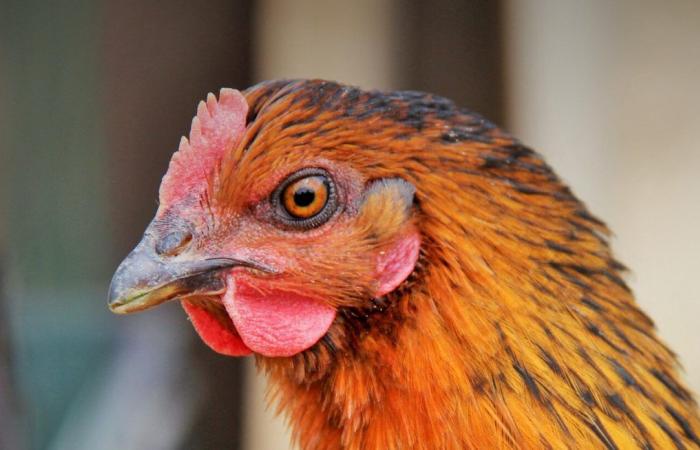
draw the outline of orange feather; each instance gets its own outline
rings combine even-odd
[[[411,220],[422,234],[423,244],[419,266],[404,286],[373,305],[347,304],[325,338],[305,353],[284,359],[257,357],[258,366],[272,377],[271,397],[288,417],[297,443],[308,449],[673,448],[700,446],[697,405],[677,376],[677,358],[657,338],[652,322],[637,306],[621,275],[625,268],[611,256],[605,225],[595,219],[536,153],[477,116],[456,108],[450,101],[429,95],[367,92],[326,82],[274,82],[257,86],[245,93],[254,117],[243,144],[231,157],[237,173],[250,180],[268,176],[278,168],[300,165],[310,157],[345,163],[367,180],[401,176],[416,187],[416,209]],[[398,227],[391,214],[373,211],[363,227],[382,233]],[[352,261],[314,268],[325,278],[341,273],[357,274]],[[226,164],[219,179],[232,181],[217,192],[227,202],[242,179],[227,172]],[[329,254],[355,242],[330,243]]]

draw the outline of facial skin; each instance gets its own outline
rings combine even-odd
[[[312,347],[328,330],[336,316],[338,306],[360,306],[369,299],[390,293],[411,273],[418,258],[421,240],[411,218],[414,186],[398,178],[369,179],[347,163],[318,156],[315,152],[293,148],[275,158],[252,157],[262,144],[251,138],[260,135],[259,123],[244,123],[249,113],[246,99],[236,91],[223,89],[218,100],[212,96],[200,104],[188,141],[183,139],[160,188],[160,206],[143,239],[117,270],[110,291],[110,306],[115,313],[126,313],[145,309],[170,299],[180,299],[202,339],[214,350],[234,357],[255,352],[270,357],[291,356]]]

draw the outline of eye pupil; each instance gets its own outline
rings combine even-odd
[[[302,207],[306,207],[310,205],[314,202],[316,196],[315,192],[311,189],[307,187],[303,187],[299,189],[294,193],[294,201],[297,206]]]
[[[316,226],[331,217],[336,205],[333,183],[326,173],[318,169],[311,169],[296,174],[289,180],[282,184],[278,191],[274,194],[277,198],[283,214],[283,220],[289,224],[300,227],[311,226]]]

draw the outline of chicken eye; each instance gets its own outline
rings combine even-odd
[[[314,216],[320,212],[327,203],[329,186],[326,179],[321,176],[309,176],[296,181],[287,186],[282,193],[282,203],[286,211],[293,217],[301,219],[306,219]]]
[[[281,208],[282,220],[289,225],[307,228],[318,226],[330,218],[335,209],[335,193],[334,186],[329,176],[323,171],[319,169],[305,169],[293,175],[283,183],[277,191],[277,201]]]

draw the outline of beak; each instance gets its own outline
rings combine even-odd
[[[119,314],[126,314],[141,311],[158,305],[168,300],[193,295],[209,295],[220,292],[225,288],[223,278],[219,273],[224,269],[240,266],[262,269],[255,264],[230,258],[213,258],[194,261],[168,260],[156,254],[155,246],[152,240],[146,236],[119,266],[112,279],[109,290],[109,307],[112,312]]]

